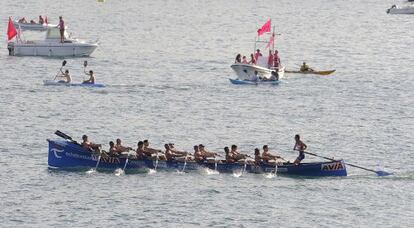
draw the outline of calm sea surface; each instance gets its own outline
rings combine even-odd
[[[411,227],[414,222],[414,28],[414,17],[409,15],[388,15],[384,12],[396,1],[284,0],[280,1],[216,0],[153,0],[149,1],[111,0],[101,3],[91,0],[54,1],[50,0],[2,0],[0,4],[0,32],[6,34],[8,16],[34,18],[40,14],[47,15],[51,23],[56,23],[58,15],[63,15],[68,28],[78,37],[94,40],[99,38],[101,45],[90,58],[69,58],[67,66],[76,82],[83,80],[83,61],[88,60],[90,68],[96,72],[97,80],[109,86],[102,89],[55,87],[43,87],[42,80],[53,78],[64,59],[33,57],[8,57],[4,34],[0,52],[0,227],[131,227],[152,226],[161,227],[224,226],[249,227]],[[344,178],[295,178],[249,174],[239,177],[229,174],[212,174],[206,171],[191,173],[164,172],[118,175],[111,173],[51,171],[47,165],[47,138],[57,138],[53,133],[57,128],[80,140],[81,134],[88,134],[93,141],[105,144],[119,137],[128,145],[136,146],[136,141],[149,138],[155,148],[172,141],[179,149],[190,150],[194,144],[204,143],[208,149],[221,152],[224,146],[237,144],[243,152],[252,153],[254,148],[268,143],[271,149],[292,161],[297,155],[292,149],[294,134],[301,134],[310,151],[324,156],[343,158],[348,162],[366,167],[394,172],[394,176],[378,177],[373,173],[348,166],[349,176]],[[236,77],[229,66],[238,52],[247,55],[252,52],[256,29],[271,17],[279,35],[276,42],[283,63],[287,69],[297,69],[302,60],[318,69],[338,69],[332,76],[290,75],[280,86],[234,86],[227,79]],[[317,161],[321,159],[308,156],[306,161]]]

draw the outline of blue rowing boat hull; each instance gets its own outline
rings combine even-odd
[[[260,84],[267,85],[276,85],[280,83],[280,81],[257,81],[257,82],[245,80],[235,79],[229,79],[232,84],[239,85],[262,85]]]
[[[105,85],[104,84],[94,83],[95,84],[87,83],[73,83],[59,82],[51,80],[44,80],[43,82],[45,86],[72,86],[89,87],[105,87]]]
[[[185,163],[181,161],[158,161],[147,159],[143,159],[139,160],[129,159],[125,170],[146,169],[154,169],[157,165],[157,169],[176,170],[183,170],[185,165],[185,170],[197,170],[201,168],[208,168],[223,173],[239,172],[243,170],[250,173],[274,173],[276,168],[278,174],[294,175],[301,176],[346,176],[347,173],[344,161],[340,160],[328,162],[302,163],[298,166],[291,163],[284,163],[277,166],[262,163],[258,165],[253,164],[235,163],[231,163],[189,162]],[[48,164],[50,168],[71,169],[75,169],[94,168],[98,162],[99,154],[94,154],[84,149],[79,145],[69,141],[61,140],[48,140],[49,144],[48,159]],[[127,159],[120,157],[101,157],[98,169],[114,170],[123,168]]]

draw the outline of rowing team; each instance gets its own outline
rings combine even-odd
[[[87,150],[93,152],[100,152],[103,156],[114,157],[120,157],[124,152],[128,152],[128,158],[131,151],[136,151],[130,158],[133,159],[152,159],[172,161],[174,160],[181,161],[190,161],[201,162],[210,161],[217,162],[215,157],[220,157],[220,155],[214,152],[206,151],[204,144],[195,145],[193,154],[184,151],[180,151],[176,149],[173,143],[164,144],[164,153],[159,149],[151,148],[148,140],[139,141],[137,144],[137,149],[133,150],[133,148],[122,145],[121,139],[116,139],[116,144],[112,141],[109,142],[109,151],[101,151],[101,144],[96,144],[90,141],[89,140],[87,135],[83,135],[81,146]],[[272,164],[276,163],[278,159],[285,161],[281,156],[275,155],[269,152],[269,147],[266,145],[263,146],[263,151],[261,154],[259,149],[255,147],[254,154],[254,161],[250,161],[246,160],[251,157],[247,154],[240,153],[236,145],[232,145],[231,149],[228,147],[224,147],[225,156],[225,160],[219,162],[228,163],[243,162],[247,163],[258,164],[262,162]],[[306,144],[301,141],[299,135],[295,135],[295,144],[293,150],[299,151],[299,155],[293,163],[298,164],[305,158],[304,152],[307,148]]]

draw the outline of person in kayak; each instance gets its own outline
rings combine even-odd
[[[235,63],[241,63],[241,54],[240,53],[238,54],[237,55],[235,59]]]
[[[85,71],[86,75],[88,75],[90,78],[89,79],[82,82],[84,84],[95,84],[95,78],[94,73],[91,69],[89,72],[90,73],[86,73]]]
[[[96,144],[92,142],[91,143],[88,139],[88,136],[87,135],[83,135],[82,137],[83,143],[82,141],[81,146],[89,151],[91,151],[100,152],[101,144]]]
[[[300,136],[298,135],[299,134],[295,135],[295,144],[293,150],[295,150],[299,151],[299,155],[294,162],[295,165],[299,165],[299,164],[305,157],[305,153],[303,152],[307,149],[307,145],[300,140]]]
[[[126,147],[122,145],[122,142],[120,138],[118,138],[117,140],[116,138],[116,143],[115,147],[118,152],[120,153],[125,152],[133,149],[130,147]]]
[[[64,73],[62,70],[60,70],[62,74],[56,77],[58,78],[62,78],[64,80],[60,80],[57,82],[62,83],[71,83],[72,79],[69,73],[69,70],[66,69]]]
[[[264,145],[263,148],[262,158],[264,162],[269,163],[273,163],[272,161],[276,162],[277,159],[281,158],[280,156],[271,154],[269,151],[268,145]]]
[[[301,72],[310,72],[315,71],[307,65],[306,62],[303,62],[303,63],[300,69]]]
[[[64,43],[64,39],[65,25],[64,21],[62,16],[59,16],[59,23],[57,27],[59,28],[60,33],[61,43]]]

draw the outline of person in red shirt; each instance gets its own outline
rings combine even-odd
[[[274,56],[271,50],[269,50],[268,63],[268,68],[271,69],[274,65]]]
[[[260,49],[257,49],[255,55],[254,56],[257,63],[258,60],[260,56],[261,58],[262,54],[260,53]]]
[[[273,60],[274,58],[274,67],[280,67],[280,59],[278,55],[278,51],[276,50],[275,49]]]
[[[249,64],[256,65],[256,60],[253,54],[251,54],[251,60],[247,63]]]

